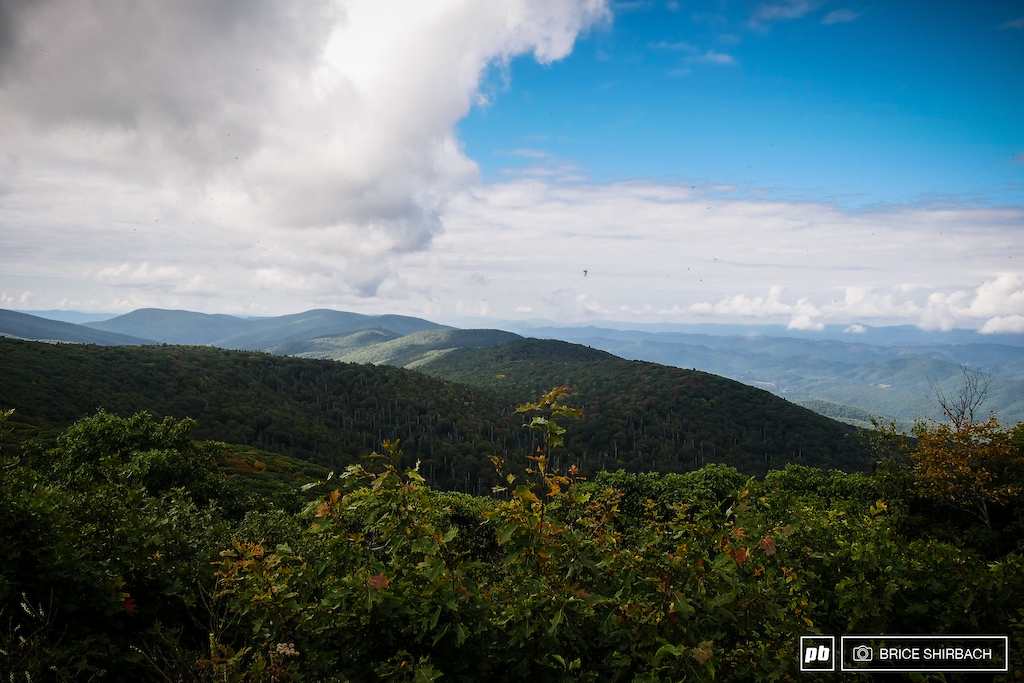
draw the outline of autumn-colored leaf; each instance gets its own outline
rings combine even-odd
[[[705,664],[712,656],[712,643],[709,641],[702,641],[699,646],[691,649],[691,653],[694,659],[701,665]]]
[[[769,556],[776,554],[776,545],[774,541],[771,537],[766,537],[760,542],[759,547]]]
[[[382,573],[377,575],[370,577],[368,581],[371,587],[377,589],[381,589],[389,587],[389,578],[384,574]]]

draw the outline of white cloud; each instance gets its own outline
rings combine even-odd
[[[653,49],[658,50],[679,51],[687,53],[683,61],[687,63],[695,63],[729,65],[737,64],[735,58],[731,55],[709,49],[699,54],[699,49],[694,45],[684,41],[670,42],[662,40],[649,46]],[[686,73],[673,73],[673,75],[685,75],[689,74],[689,69],[683,68],[674,71]]]
[[[810,315],[798,314],[790,320],[787,326],[787,329],[821,331],[826,325],[822,322],[813,320]]]
[[[201,275],[188,276],[176,265],[151,266],[147,261],[137,265],[123,264],[121,266],[104,268],[97,273],[96,280],[109,287],[161,291],[173,294],[201,296],[214,296],[218,292],[206,283]]]
[[[536,159],[545,158],[549,156],[549,155],[546,151],[526,148],[522,148],[508,152],[509,155]]]
[[[697,48],[688,42],[682,41],[671,42],[662,40],[656,43],[652,43],[651,46],[654,49],[676,51],[696,52]]]
[[[691,305],[690,310],[695,313],[700,312],[726,317],[749,318],[789,318],[787,325],[788,329],[811,330],[822,330],[825,324],[817,320],[823,313],[806,298],[801,298],[793,304],[784,303],[781,299],[783,288],[778,286],[772,286],[766,296],[749,297],[743,294],[727,297],[712,306],[704,302]]]
[[[784,1],[758,5],[753,11],[750,20],[750,25],[755,28],[763,28],[771,22],[799,18],[809,13],[822,4],[823,0],[784,0]]]
[[[868,211],[848,211],[827,203],[751,199],[736,191],[724,198],[710,198],[708,189],[644,182],[554,184],[535,177],[480,186],[454,200],[444,218],[445,231],[426,253],[401,258],[402,280],[430,290],[433,301],[443,301],[459,292],[466,275],[487,273],[488,283],[474,286],[496,316],[514,317],[525,295],[534,315],[564,321],[608,317],[640,321],[691,321],[703,319],[774,322],[811,330],[825,324],[916,324],[935,327],[979,327],[994,315],[1019,313],[1022,284],[1013,273],[998,275],[1008,246],[1017,242],[1015,226],[1024,225],[1024,210],[1018,207],[938,209],[894,206]]]
[[[688,57],[686,61],[694,63],[716,64],[723,65],[732,65],[736,64],[735,58],[728,54],[716,52],[712,50],[707,50],[704,54]]]
[[[867,329],[864,325],[860,324],[853,324],[843,329],[844,333],[861,334],[866,333]]]
[[[1010,334],[1024,334],[1024,315],[1011,315],[1007,316],[995,316],[986,321],[979,331],[984,334],[995,334],[999,333]]]
[[[993,280],[985,282],[975,289],[973,296],[968,292],[961,290],[948,293],[934,293],[929,296],[922,317],[921,325],[927,329],[940,329],[947,330],[965,322],[986,321],[980,328],[989,332],[1015,325],[1014,321],[1024,313],[1024,274],[1016,273],[1005,273],[998,276]]]
[[[496,4],[465,0],[413,4],[394,0],[315,0],[298,4],[263,0],[216,2],[152,0],[126,4],[115,0],[56,0],[43,3],[16,3],[5,10],[0,55],[0,159],[7,159],[0,171],[0,223],[34,235],[14,240],[30,252],[45,243],[77,253],[71,262],[101,264],[101,286],[125,277],[123,262],[159,263],[168,251],[216,266],[225,248],[241,256],[254,280],[305,291],[329,284],[337,291],[371,297],[397,254],[424,249],[439,231],[448,198],[476,181],[477,167],[462,151],[453,129],[477,99],[482,75],[489,66],[526,53],[545,64],[568,55],[578,34],[609,16],[604,0],[513,0]],[[23,254],[7,250],[0,260],[24,263]],[[199,253],[197,243],[214,246]]]
[[[851,22],[859,18],[860,14],[846,8],[841,8],[828,13],[821,21],[822,24],[827,25],[838,23],[842,23]]]

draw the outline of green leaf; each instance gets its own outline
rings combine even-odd
[[[508,542],[516,529],[516,524],[508,523],[499,528],[496,535],[498,543],[502,545]]]
[[[559,624],[561,624],[564,619],[564,613],[562,610],[558,610],[552,619],[548,632],[549,635],[553,635],[555,632]],[[564,660],[562,663],[564,664]]]

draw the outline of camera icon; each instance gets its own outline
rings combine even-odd
[[[854,662],[871,662],[873,659],[873,651],[871,647],[867,645],[860,645],[853,648],[852,653],[852,658]]]

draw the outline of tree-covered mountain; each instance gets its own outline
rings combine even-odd
[[[759,473],[790,463],[809,463],[855,471],[865,466],[863,453],[853,429],[764,391],[711,374],[639,361],[628,361],[599,350],[553,340],[524,339],[495,347],[454,351],[419,367],[423,372],[484,389],[495,390],[514,404],[534,399],[540,388],[564,385],[572,387],[572,399],[586,410],[580,421],[568,424],[566,461],[603,470],[629,469],[671,472],[686,471],[709,462],[729,463],[746,472]]]
[[[916,419],[937,417],[933,383],[947,390],[961,378],[961,366],[984,370],[994,376],[985,409],[994,411],[1008,422],[1024,422],[1024,347],[1007,343],[1012,335],[1000,335],[997,339],[1005,343],[977,343],[978,336],[952,336],[949,340],[974,340],[970,343],[924,343],[921,331],[885,337],[885,328],[873,328],[869,337],[874,343],[828,339],[805,339],[755,333],[722,335],[670,332],[648,332],[589,327],[571,328],[546,328],[531,330],[531,336],[554,338],[599,348],[625,358],[644,360],[678,367],[699,369],[759,387],[801,404],[817,401],[845,405],[847,413],[861,412],[910,424]],[[901,343],[905,340],[916,340],[915,344]]]
[[[394,315],[371,316],[325,309],[316,309],[297,314],[265,318],[246,318],[159,309],[140,309],[130,313],[103,321],[84,323],[85,327],[106,331],[143,337],[162,343],[181,344],[203,344],[242,350],[263,350],[273,346],[311,339],[348,334],[359,330],[381,328],[401,336],[429,329],[451,329],[445,326],[414,317]]]
[[[0,309],[0,336],[34,340],[59,341],[74,343],[112,345],[133,345],[154,343],[152,340],[126,334],[93,329],[77,324],[51,320],[32,315],[8,310]]]
[[[372,328],[339,335],[295,341],[275,345],[262,350],[277,355],[313,358],[332,358],[331,354],[337,354],[378,344],[399,338],[403,336],[391,331],[378,328]]]
[[[181,344],[213,344],[219,340],[244,331],[248,329],[250,321],[228,315],[208,314],[182,310],[172,310],[144,308],[108,320],[83,323],[83,327],[123,334],[130,334],[154,340],[158,343]]]
[[[143,410],[155,415],[196,419],[195,437],[253,446],[335,467],[356,462],[386,441],[399,439],[409,463],[421,462],[421,472],[436,487],[484,493],[500,480],[489,458],[496,455],[522,466],[536,439],[514,407],[558,384],[576,387],[570,400],[585,410],[582,419],[570,423],[560,467],[576,464],[587,477],[601,470],[686,472],[712,461],[730,464],[753,476],[792,462],[857,471],[863,469],[867,458],[851,429],[760,390],[704,373],[618,359],[605,353],[569,344],[524,339],[494,348],[450,352],[430,367],[438,375],[441,360],[464,371],[448,373],[459,383],[400,368],[278,356],[205,347],[152,346],[135,348],[44,344],[0,339],[0,406],[17,409],[13,421],[44,433],[102,409],[125,416]]]
[[[863,328],[862,333],[840,332],[783,336],[786,331],[760,327],[741,335],[742,328],[723,326],[693,326],[701,332],[689,332],[587,327],[548,327],[529,330],[531,337],[556,338],[601,349],[621,357],[701,370],[770,391],[779,396],[862,426],[865,416],[893,419],[906,428],[918,419],[940,417],[934,399],[936,385],[947,392],[959,381],[962,367],[980,369],[993,375],[984,410],[996,412],[1006,423],[1024,421],[1024,347],[1014,335],[989,335],[994,343],[979,343],[989,338],[966,330],[930,335],[915,328]],[[423,319],[391,315],[372,316],[329,310],[315,310],[288,316],[254,319],[180,311],[143,309],[109,320],[81,325],[63,324],[22,314],[0,315],[0,334],[21,338],[100,343],[164,343],[201,344],[310,358],[329,358],[349,362],[383,364],[414,368],[454,349],[495,345],[518,338],[515,333],[498,330],[458,330]],[[132,338],[102,336],[101,330],[138,335]]]
[[[517,339],[521,339],[520,335],[499,330],[468,330],[438,329],[418,332],[398,337],[387,338],[374,342],[371,336],[374,332],[385,338],[389,333],[383,330],[368,330],[343,336],[309,340],[270,348],[269,352],[276,353],[280,350],[288,349],[287,355],[308,358],[324,358],[346,362],[384,364],[411,369],[453,350],[463,348],[478,348],[495,346]]]

